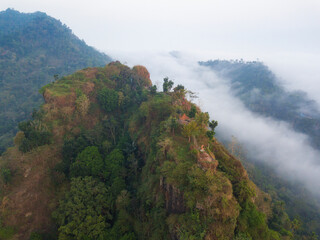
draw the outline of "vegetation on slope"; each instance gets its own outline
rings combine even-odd
[[[38,108],[43,101],[42,97],[38,92],[39,88],[57,78],[83,68],[91,66],[103,66],[112,59],[88,46],[74,35],[70,29],[57,20],[48,16],[44,13],[38,12],[31,14],[25,14],[9,9],[0,13],[0,122],[0,155],[8,146],[12,145],[12,139],[18,130],[17,127],[18,122],[23,121],[30,118],[33,108]]]
[[[207,66],[213,70],[219,75],[231,82],[231,88],[235,96],[239,97],[248,109],[264,116],[288,122],[296,131],[306,134],[310,137],[311,143],[315,148],[320,149],[319,133],[320,113],[315,102],[309,99],[306,93],[301,91],[289,92],[284,89],[275,75],[262,62],[245,62],[241,60],[230,61],[222,60],[213,60],[215,61],[200,62],[201,65]],[[319,201],[301,185],[296,183],[290,183],[277,175],[268,164],[259,163],[258,162],[234,151],[234,146],[231,152],[239,157],[246,167],[252,180],[264,191],[268,192],[274,200],[279,202],[281,208],[285,208],[291,218],[300,218],[301,224],[298,234],[303,235],[309,234],[315,232],[320,236],[320,209]]]
[[[2,203],[0,209],[4,227],[13,227],[17,239],[26,239],[30,236],[46,239],[208,239],[288,239],[293,237],[290,220],[286,218],[279,222],[280,230],[272,228],[273,224],[272,204],[270,196],[259,190],[249,179],[239,160],[233,157],[213,136],[217,122],[213,121],[209,122],[209,115],[200,111],[198,107],[186,99],[187,91],[180,84],[172,90],[174,83],[165,77],[162,92],[158,92],[151,82],[147,70],[141,66],[137,66],[132,69],[115,61],[103,68],[88,68],[49,84],[41,89],[46,102],[34,119],[22,126],[42,126],[30,130],[49,133],[41,144],[32,144],[34,137],[42,139],[43,134],[27,134],[28,128],[22,128],[16,137],[15,146],[7,151],[0,159],[0,163],[12,172],[12,181],[2,184]],[[21,147],[26,141],[31,143],[27,149]]]

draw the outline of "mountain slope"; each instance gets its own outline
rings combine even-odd
[[[315,148],[320,149],[319,142],[320,111],[316,102],[308,98],[307,94],[301,91],[288,91],[284,89],[279,80],[266,65],[260,62],[247,62],[235,60],[213,60],[215,61],[200,62],[201,65],[206,66],[213,70],[216,74],[230,83],[232,94],[241,100],[247,108],[251,111],[266,117],[284,121],[291,125],[294,130],[305,134],[310,137],[310,144]],[[299,232],[303,233],[307,233],[315,232],[320,235],[320,206],[318,198],[311,193],[301,184],[287,180],[277,174],[273,166],[268,163],[259,162],[255,157],[243,156],[239,156],[246,167],[251,179],[263,190],[269,193],[274,200],[282,201],[290,217],[294,218],[297,217],[301,219],[302,225]],[[246,151],[245,146],[243,146],[242,152]],[[286,159],[281,160],[286,161]]]
[[[152,85],[148,71],[143,66],[136,66],[131,69],[115,61],[102,68],[88,68],[54,82],[42,88],[45,103],[38,112],[34,114],[32,120],[18,125],[21,131],[16,135],[14,147],[9,149],[0,159],[1,167],[6,170],[2,176],[1,189],[2,202],[0,208],[3,225],[0,232],[7,231],[8,239],[27,239],[30,235],[45,239],[56,239],[55,234],[61,239],[274,239],[288,239],[292,234],[290,221],[284,212],[277,212],[278,218],[273,218],[274,214],[270,196],[257,188],[249,179],[239,160],[235,158],[213,137],[215,124],[211,121],[211,130],[207,129],[209,114],[201,112],[199,108],[186,99],[186,90],[180,85],[170,91],[173,83],[167,79],[164,80],[164,92],[156,92],[156,87]],[[277,219],[277,229],[271,230],[268,225],[273,219]]]
[[[40,87],[54,80],[54,75],[58,76],[62,76],[83,68],[93,66],[103,66],[111,60],[108,56],[88,46],[74,35],[70,29],[57,20],[48,16],[44,13],[38,12],[30,14],[22,13],[9,9],[0,13],[0,118],[0,154],[8,146],[12,143],[12,138],[17,130],[17,122],[30,118],[31,114],[33,108],[37,108],[42,102],[42,98],[38,91]]]

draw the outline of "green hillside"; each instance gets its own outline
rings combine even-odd
[[[38,89],[42,86],[53,81],[54,77],[66,75],[83,68],[93,66],[103,66],[111,60],[108,56],[86,45],[85,42],[76,37],[69,28],[64,25],[59,21],[40,12],[29,14],[21,13],[11,9],[0,12],[0,115],[0,154],[9,146],[12,144],[12,139],[17,131],[17,122],[31,118],[32,108],[38,108],[43,101]]]
[[[182,85],[174,86],[172,81],[165,77],[163,85],[163,92],[159,92],[152,84],[148,71],[143,66],[128,67],[116,61],[104,67],[84,69],[47,85],[41,89],[46,103],[33,116],[32,120],[19,124],[20,131],[15,138],[15,146],[7,150],[0,159],[2,169],[0,214],[1,218],[0,238],[9,239],[54,239],[210,239],[218,240],[227,239],[292,239],[295,235],[295,221],[291,221],[283,210],[273,203],[270,196],[257,188],[250,180],[240,161],[231,155],[214,137],[214,131],[217,124],[214,120],[209,121],[209,113],[204,113],[195,105],[186,99],[188,92]]]

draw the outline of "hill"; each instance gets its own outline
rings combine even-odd
[[[0,117],[0,155],[8,146],[12,145],[12,139],[17,131],[17,123],[30,118],[33,108],[38,108],[43,101],[41,95],[37,92],[40,87],[54,80],[54,76],[61,76],[66,75],[83,68],[93,66],[103,66],[111,60],[108,56],[87,45],[73,34],[70,29],[57,20],[49,16],[44,13],[38,12],[30,14],[21,13],[10,8],[5,11],[0,12]]]
[[[217,124],[214,120],[209,121],[209,113],[203,113],[197,106],[186,99],[188,92],[183,86],[179,85],[173,88],[173,82],[165,77],[163,84],[163,92],[157,92],[156,86],[152,85],[148,71],[142,66],[128,67],[117,62],[113,62],[102,68],[87,68],[49,84],[41,89],[46,103],[33,115],[33,119],[18,125],[20,130],[15,137],[15,146],[7,150],[0,159],[2,169],[0,210],[2,222],[0,237],[8,239],[61,239],[236,239],[291,239],[296,229],[295,221],[291,221],[281,207],[272,203],[270,196],[257,188],[249,178],[240,161],[231,155],[214,137],[214,131]]]

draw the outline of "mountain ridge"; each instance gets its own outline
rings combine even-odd
[[[7,183],[2,178],[3,200],[0,207],[4,225],[2,229],[13,227],[12,238],[25,239],[35,233],[48,239],[48,233],[59,235],[59,239],[70,238],[83,239],[84,235],[92,239],[249,239],[283,239],[292,235],[287,215],[283,212],[281,218],[276,218],[282,233],[269,229],[267,221],[274,214],[270,196],[259,190],[249,179],[239,160],[233,157],[213,136],[216,124],[211,121],[211,130],[206,129],[209,119],[208,113],[202,113],[198,107],[186,99],[187,92],[181,84],[173,89],[173,81],[164,78],[164,92],[157,92],[151,81],[147,70],[141,66],[130,68],[117,62],[113,62],[102,68],[88,68],[54,82],[41,89],[46,102],[30,121],[19,125],[20,130],[15,139],[15,146],[7,151],[0,159],[1,167],[12,173]],[[53,221],[58,225],[55,231]],[[89,206],[90,211],[82,207]]]
[[[0,12],[0,66],[2,70],[0,76],[0,153],[4,151],[12,142],[12,138],[15,134],[17,130],[16,125],[20,121],[30,118],[33,108],[37,108],[41,103],[42,99],[38,92],[39,88],[52,81],[59,76],[70,74],[75,71],[90,66],[102,66],[111,61],[110,57],[86,45],[84,41],[75,36],[70,29],[59,21],[45,14],[40,12],[24,14],[9,8],[8,10]]]

